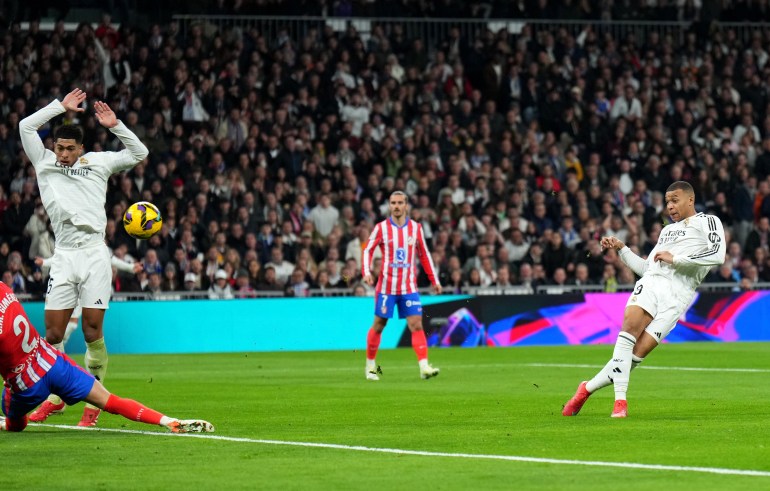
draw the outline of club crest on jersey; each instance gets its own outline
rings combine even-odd
[[[407,244],[411,246],[412,245],[415,243],[415,240],[413,236],[408,236],[407,240]]]
[[[80,157],[78,161],[81,165],[89,165],[89,161],[84,157]]]

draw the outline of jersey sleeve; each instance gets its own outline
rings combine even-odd
[[[633,252],[628,246],[624,246],[619,252],[620,259],[639,277],[643,276],[648,267],[648,262]]]
[[[432,285],[440,285],[432,259],[431,255],[424,237],[422,226],[420,225],[417,232],[417,250],[422,266]]]
[[[371,275],[371,265],[372,255],[377,246],[382,242],[381,224],[377,224],[370,235],[363,252],[362,259],[362,272],[363,276]]]
[[[701,222],[701,229],[703,244],[702,249],[695,253],[688,255],[675,255],[673,258],[673,263],[676,268],[685,268],[693,266],[714,266],[723,264],[726,256],[726,246],[723,225],[718,217],[711,215],[706,215]]]
[[[111,258],[111,265],[115,267],[119,271],[131,273],[135,272],[134,271],[134,264],[123,260],[113,256]]]
[[[127,128],[120,120],[117,125],[109,130],[116,135],[125,146],[124,150],[117,152],[104,152],[103,154],[106,159],[106,164],[111,173],[115,173],[132,168],[147,157],[149,153],[147,148],[134,133]]]
[[[60,115],[66,111],[60,101],[55,99],[48,105],[20,121],[19,126],[20,137],[24,151],[34,166],[37,166],[43,159],[47,151],[37,131],[44,124],[56,116]]]

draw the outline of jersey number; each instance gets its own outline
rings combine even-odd
[[[35,346],[30,341],[30,327],[27,321],[22,315],[19,315],[15,318],[13,326],[14,333],[17,337],[22,334],[22,325],[24,332],[21,346],[23,351],[26,353],[28,353],[33,350]]]
[[[643,288],[643,284],[642,286],[641,284],[637,286],[634,292],[635,295],[639,295],[642,292]]]

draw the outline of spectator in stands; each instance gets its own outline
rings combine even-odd
[[[213,283],[208,290],[208,295],[210,299],[230,299],[234,298],[233,292],[228,281],[228,275],[226,271],[220,268],[215,274]]]

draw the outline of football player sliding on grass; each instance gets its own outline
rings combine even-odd
[[[19,301],[7,285],[0,283],[0,375],[4,381],[0,403],[5,418],[0,417],[0,430],[19,432],[26,428],[28,421],[27,414],[53,393],[59,395],[66,404],[70,405],[84,401],[113,414],[118,414],[131,420],[165,427],[174,433],[203,432],[214,432],[214,426],[203,420],[181,420],[164,415],[134,400],[122,398],[108,392],[96,378],[81,368],[68,357],[54,348],[42,338],[31,324]]]

